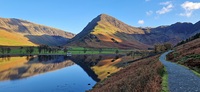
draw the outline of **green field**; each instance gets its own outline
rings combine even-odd
[[[112,48],[104,48],[100,49],[94,48],[89,48],[77,47],[73,47],[67,48],[67,51],[64,51],[64,48],[60,48],[50,47],[53,48],[57,51],[53,52],[46,51],[42,50],[39,54],[39,50],[38,47],[30,47],[34,50],[30,53],[27,52],[27,48],[31,48],[29,47],[0,47],[0,55],[66,55],[68,51],[69,52],[73,55],[82,54],[126,54],[134,50],[127,50]],[[6,52],[8,51],[5,49],[9,48],[11,49],[10,52]],[[4,49],[4,52],[2,52],[2,49]]]

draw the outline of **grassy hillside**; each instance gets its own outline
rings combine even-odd
[[[184,65],[190,68],[191,69],[195,70],[196,72],[200,73],[200,38],[197,38],[197,39],[189,41],[180,45],[176,47],[175,46],[174,52],[170,53],[168,56],[168,60],[179,63],[180,64]]]
[[[32,23],[28,21],[18,19],[10,18],[0,18],[0,27],[2,31],[3,29],[5,30],[0,33],[5,35],[2,35],[1,40],[3,43],[0,44],[4,45],[13,46],[19,46],[21,43],[21,46],[31,46],[33,45],[29,43],[33,43],[39,45],[59,46],[62,46],[66,44],[68,39],[70,39],[75,36],[74,35],[73,33],[68,32],[58,29],[46,26],[33,23]],[[20,38],[21,40],[21,41],[19,40]],[[6,31],[8,32],[5,32]]]
[[[3,29],[0,29],[0,45],[7,46],[35,46],[37,45],[29,41],[29,39],[25,37],[21,34],[14,32],[9,32]]]
[[[42,25],[33,23],[25,20],[23,20],[12,18],[0,18],[0,27],[3,28],[14,31],[15,32],[16,32],[28,35],[54,35],[61,36],[66,38],[70,38],[74,37],[74,34],[69,32],[64,31],[59,29],[54,28]]]
[[[163,71],[163,65],[159,62],[158,57],[160,56],[153,56],[155,57],[146,58],[132,63],[128,66],[116,73],[112,75],[103,81],[99,82],[91,91],[92,92],[160,92],[162,87],[161,86],[162,78],[161,80],[161,75]]]

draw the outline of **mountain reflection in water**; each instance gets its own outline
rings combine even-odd
[[[9,80],[18,79],[31,76],[42,73],[55,70],[69,66],[74,64],[75,63],[68,59],[67,58],[66,56],[20,56],[2,56],[0,59],[0,68],[1,66],[0,73],[0,80]]]
[[[75,55],[68,57],[69,56],[55,55],[41,55],[37,56],[1,56],[0,61],[0,80],[13,80],[28,77],[39,74],[59,69],[76,64],[80,66],[91,78],[97,82],[109,76],[110,74],[115,72],[119,70],[120,69],[118,65],[124,58],[125,60],[124,56],[116,55]]]

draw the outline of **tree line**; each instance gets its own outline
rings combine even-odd
[[[198,38],[200,38],[200,33],[198,33],[193,36],[187,39],[180,42],[175,46],[178,46],[184,44],[190,41],[194,40]]]
[[[154,45],[154,52],[157,53],[166,51],[172,49],[172,44],[168,43],[163,43],[165,44],[160,44]]]
[[[11,52],[11,49],[10,48],[0,47],[0,53],[3,54],[7,54]]]

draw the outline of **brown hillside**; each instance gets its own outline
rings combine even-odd
[[[0,46],[23,46],[21,45],[26,46],[36,46],[36,44],[35,44],[31,42],[30,42],[28,38],[24,37],[25,36],[19,33],[13,32],[9,32],[4,29],[0,28]]]
[[[41,25],[33,23],[23,20],[11,18],[12,19],[6,18],[0,18],[0,28],[8,32],[4,32],[5,35],[16,35],[16,36],[13,37],[17,37],[16,32],[19,36],[20,41],[17,40],[18,38],[16,40],[14,39],[10,38],[10,41],[13,43],[5,44],[6,45],[13,46],[17,45],[17,46],[21,44],[22,46],[27,44],[31,45],[30,43],[32,43],[39,45],[43,45],[58,46],[65,45],[67,42],[67,40],[72,38],[73,36],[74,38],[74,34],[57,29]],[[27,41],[29,41],[30,42],[26,44],[19,43],[23,41],[24,40],[24,43],[25,43],[26,39],[28,39]],[[20,36],[24,37],[25,38],[23,39],[20,38]],[[2,42],[7,42],[6,40],[2,40]],[[2,31],[1,34],[3,33]],[[3,43],[1,44],[4,45]]]
[[[147,58],[134,62],[128,66],[116,73],[112,75],[106,79],[98,83],[91,91],[92,92],[160,92],[161,90],[161,84],[162,80],[160,76],[160,72],[162,71],[163,67],[161,63],[159,62],[158,57],[159,56],[155,56],[153,57]]]
[[[175,48],[174,52],[173,52],[168,55],[168,59],[174,62],[176,62],[180,64],[184,65],[200,73],[200,38],[194,40],[181,45]]]
[[[21,33],[29,35],[55,35],[62,36],[66,38],[70,38],[74,37],[74,34],[60,30],[60,29],[53,28],[41,25],[33,23],[23,20],[12,18],[8,19],[10,18],[0,18],[0,27],[5,28],[5,29]]]

